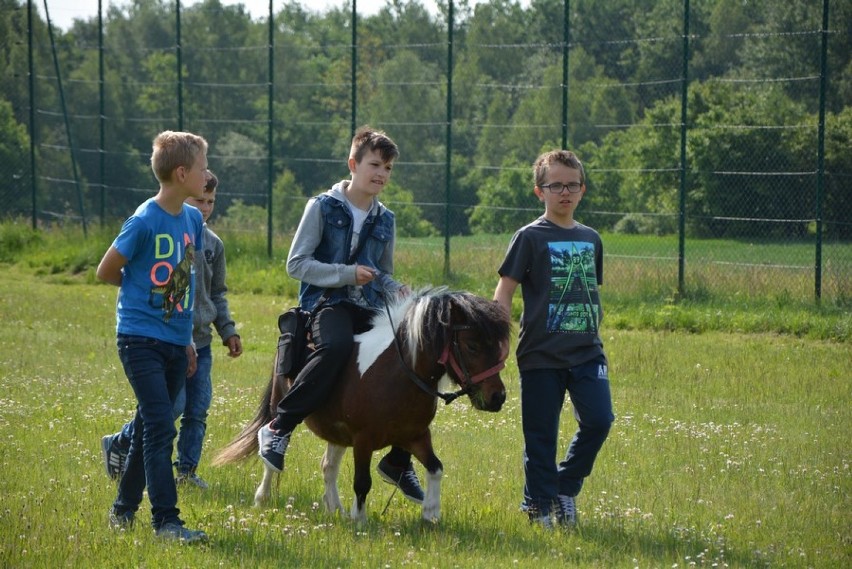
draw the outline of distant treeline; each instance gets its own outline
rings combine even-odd
[[[508,232],[536,213],[530,165],[540,151],[566,144],[584,160],[589,180],[583,220],[601,228],[643,233],[677,233],[682,207],[687,231],[700,236],[803,237],[819,226],[825,235],[852,238],[852,33],[852,2],[828,1],[828,27],[823,31],[824,2],[790,0],[783,2],[693,1],[684,15],[684,0],[532,0],[526,8],[507,0],[454,3],[451,35],[448,2],[433,16],[417,1],[392,0],[376,15],[357,18],[353,31],[351,7],[314,12],[309,3],[275,2],[272,32],[267,18],[253,19],[243,7],[210,0],[176,11],[173,0],[135,0],[124,6],[110,5],[100,29],[97,16],[51,33],[35,9],[30,37],[26,1],[0,0],[0,213],[27,217],[35,204],[39,219],[121,219],[156,187],[147,162],[153,136],[162,129],[183,129],[204,135],[211,144],[210,165],[223,183],[217,214],[262,218],[271,192],[274,229],[287,232],[297,224],[305,199],[347,176],[345,161],[352,126],[368,123],[386,130],[400,145],[401,155],[392,184],[383,197],[399,215],[402,235],[422,235]],[[35,139],[34,176],[31,168],[30,135]]]

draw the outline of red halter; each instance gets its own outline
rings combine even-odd
[[[445,346],[437,363],[447,366],[447,362],[460,379],[464,379],[466,385],[474,385],[482,381],[486,378],[496,374],[505,367],[505,361],[508,355],[508,345],[504,346],[497,364],[488,369],[481,372],[472,377],[469,376],[467,371],[459,360],[461,359],[458,351],[458,347],[454,336]],[[450,349],[451,343],[453,347],[452,353]]]

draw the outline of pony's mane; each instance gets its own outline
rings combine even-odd
[[[414,301],[416,295],[410,295],[404,298],[396,297],[388,303],[387,310],[382,310],[373,317],[371,323],[371,329],[355,336],[354,341],[359,345],[357,362],[360,375],[363,375],[376,359],[390,346],[395,334],[409,307]]]
[[[358,367],[361,376],[370,366],[390,345],[396,332],[401,329],[412,367],[416,367],[418,355],[432,342],[442,347],[447,342],[452,309],[462,315],[461,320],[480,331],[484,340],[495,345],[508,341],[511,328],[508,318],[497,304],[467,292],[453,292],[443,286],[423,288],[404,298],[399,298],[388,303],[388,310],[381,311],[372,319],[372,329],[355,337],[355,341],[359,343]]]
[[[415,291],[404,298],[396,296],[387,303],[387,310],[382,310],[373,317],[370,330],[355,336],[355,342],[359,344],[358,361],[359,374],[363,375],[370,366],[391,344],[396,333],[404,322],[405,343],[408,347],[412,367],[416,366],[418,352],[421,348],[428,332],[423,327],[428,319],[427,315],[434,303],[434,299],[448,295],[448,287],[426,287]]]

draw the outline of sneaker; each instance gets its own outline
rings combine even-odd
[[[273,430],[270,423],[260,428],[258,434],[258,442],[259,446],[258,453],[262,460],[268,467],[277,472],[282,472],[284,465],[284,454],[288,446],[292,432],[283,433],[279,430]]]
[[[543,515],[536,513],[531,512],[529,515],[529,520],[532,525],[539,526],[544,529],[549,530],[553,529],[554,526],[552,516],[549,514]]]
[[[135,517],[135,513],[131,511],[127,511],[122,514],[117,513],[114,508],[111,508],[109,512],[109,527],[115,530],[123,530],[132,528]]]
[[[124,471],[128,450],[118,448],[114,443],[117,435],[110,434],[103,437],[101,442],[105,465],[106,472],[109,477],[115,480],[121,477]]]
[[[424,499],[424,492],[420,484],[415,471],[410,461],[406,467],[402,468],[391,465],[385,456],[378,464],[377,469],[380,476],[384,481],[393,485],[400,489],[404,497],[417,504],[422,504]]]
[[[571,527],[575,526],[577,521],[576,510],[575,497],[562,494],[557,495],[557,502],[558,508],[556,518],[559,524],[564,527]]]
[[[195,543],[203,543],[207,542],[209,538],[205,532],[200,530],[190,530],[178,523],[172,522],[161,525],[155,532],[155,536],[168,540],[173,540],[188,544]]]
[[[177,487],[185,484],[197,486],[200,489],[205,490],[209,488],[209,486],[196,472],[193,471],[189,472],[179,472],[175,480]]]

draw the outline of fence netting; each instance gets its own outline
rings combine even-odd
[[[162,0],[129,4],[104,2],[102,17],[82,19],[66,30],[49,26],[41,5],[28,26],[28,3],[16,1],[3,14],[0,48],[7,57],[0,97],[0,214],[37,225],[117,223],[157,189],[149,164],[152,138],[161,130],[190,130],[210,141],[209,163],[221,181],[214,224],[231,231],[293,233],[307,199],[349,175],[346,162],[352,129],[366,123],[385,130],[400,145],[401,155],[382,200],[396,212],[401,243],[439,258],[461,273],[472,249],[482,249],[479,258],[500,259],[512,232],[542,213],[533,191],[531,163],[544,150],[567,146],[585,162],[588,190],[576,217],[604,234],[608,288],[641,295],[684,289],[690,294],[759,294],[796,299],[821,298],[848,303],[852,289],[852,68],[851,5],[845,1],[768,3],[661,1],[609,2],[549,0],[443,3],[435,14],[416,1],[391,2],[377,14],[362,17],[351,4],[319,12],[306,3],[274,1],[271,16],[253,18],[241,5],[209,0],[186,7]]]

